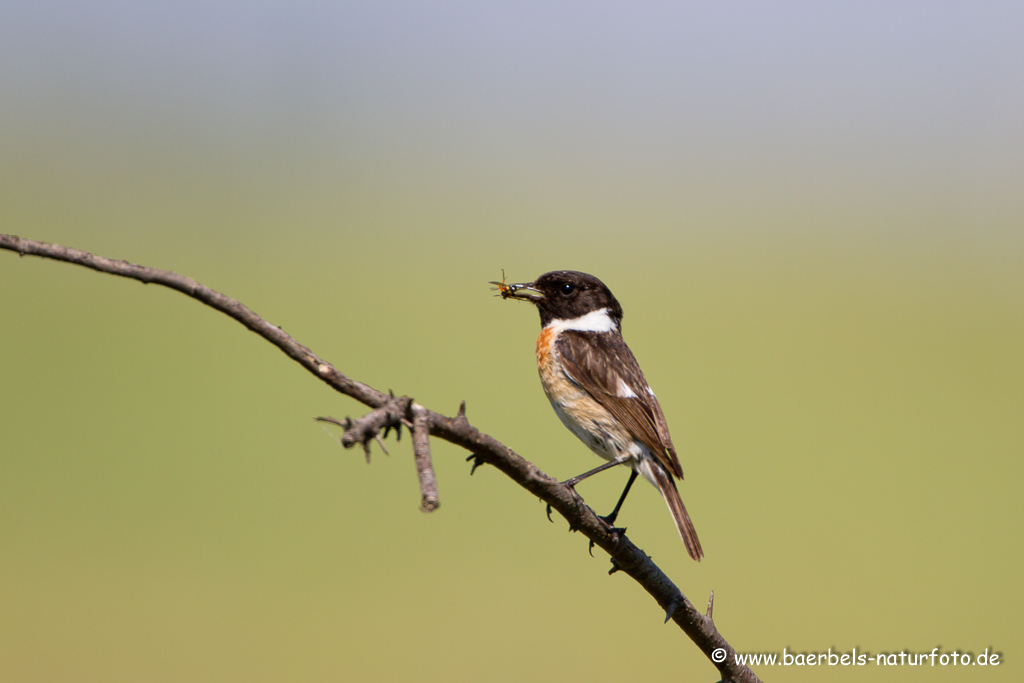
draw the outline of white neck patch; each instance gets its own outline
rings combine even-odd
[[[544,328],[558,332],[570,330],[588,332],[609,332],[617,329],[617,323],[609,314],[609,308],[603,308],[591,312],[577,318],[566,320],[552,320]]]

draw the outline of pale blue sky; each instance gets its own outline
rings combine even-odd
[[[946,204],[940,211],[979,217],[968,229],[1000,232],[1024,213],[1024,40],[1024,5],[1009,2],[947,3],[626,3],[590,2],[439,3],[39,2],[3,4],[0,16],[0,145],[30,158],[40,137],[52,144],[99,140],[110,145],[284,150],[288,158],[317,159],[406,176],[411,184],[449,178],[452,193],[464,182],[533,192],[531,181],[549,188],[561,178],[574,178],[608,193],[632,182],[669,200],[676,188],[706,184],[710,194],[749,196],[760,192],[797,201],[849,192],[853,200]]]

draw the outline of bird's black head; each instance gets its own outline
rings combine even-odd
[[[572,320],[606,308],[608,316],[613,319],[617,326],[623,316],[622,308],[605,284],[592,275],[582,272],[565,270],[545,273],[531,283],[505,285],[497,282],[503,298],[513,298],[530,301],[538,307],[543,327],[554,320]]]

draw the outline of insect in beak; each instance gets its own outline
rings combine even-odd
[[[516,283],[514,284],[505,282],[506,278],[504,270],[502,270],[502,281],[492,281],[488,283],[496,286],[491,289],[498,292],[497,296],[501,296],[502,299],[512,298],[522,300],[530,300],[538,297],[528,294],[516,294],[522,290],[535,294],[540,293],[532,287],[532,283]]]

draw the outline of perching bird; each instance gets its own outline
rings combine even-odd
[[[683,474],[663,412],[638,363],[621,335],[622,308],[605,284],[590,274],[574,271],[553,271],[542,275],[531,283],[509,284],[494,282],[503,297],[529,301],[538,307],[543,328],[536,345],[538,368],[543,388],[556,413],[564,424],[593,451],[609,462],[602,466],[565,482],[573,486],[584,478],[618,464],[623,464],[633,469],[628,482],[612,513],[602,519],[612,525],[638,473],[658,488],[664,498],[689,555],[698,562],[703,556],[703,550],[675,483]]]

